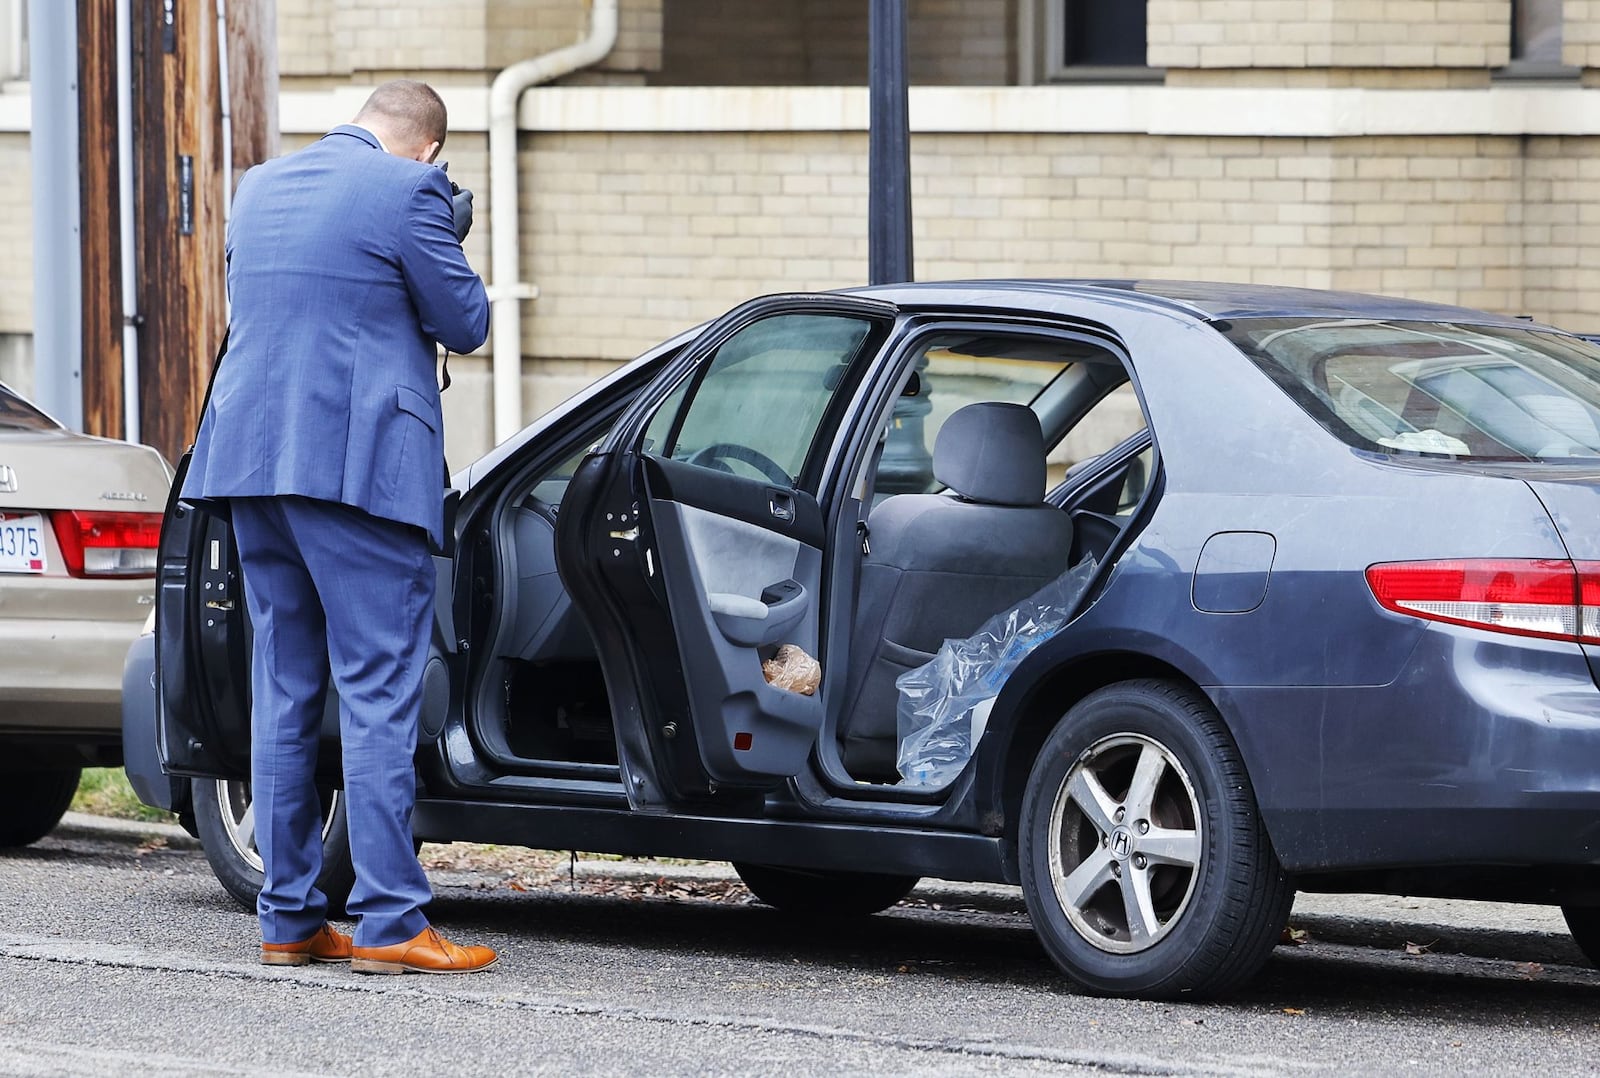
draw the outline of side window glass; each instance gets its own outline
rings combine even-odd
[[[542,475],[527,496],[549,508],[552,512],[558,511],[569,483],[584,459],[597,448],[600,440],[600,436],[590,436],[583,441],[580,447],[554,466],[550,471]]]
[[[1048,457],[1048,485],[1054,488],[1074,466],[1105,453],[1145,427],[1146,423],[1132,383],[1125,382],[1095,404],[1067,433]]]
[[[797,485],[820,442],[836,395],[848,384],[847,374],[868,345],[877,339],[872,321],[848,315],[790,314],[765,318],[736,332],[665,400],[645,431],[645,452],[784,486]]]
[[[1154,452],[1153,446],[1147,446],[1144,450],[1130,460],[1118,496],[1113,515],[1121,518],[1131,516],[1137,508],[1150,483]]]
[[[876,470],[875,501],[895,494],[936,492],[944,488],[933,478],[932,453],[938,432],[953,413],[968,405],[981,402],[1034,403],[1044,389],[1072,364],[1066,357],[1016,355],[1021,342],[1002,338],[934,340],[916,362],[916,393],[897,399]]]

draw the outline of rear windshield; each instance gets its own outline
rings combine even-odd
[[[1278,385],[1329,431],[1355,447],[1375,452],[1508,461],[1551,461],[1600,458],[1600,346],[1568,335],[1538,330],[1435,322],[1262,318],[1218,323],[1218,327]]]
[[[4,386],[0,384],[0,429],[54,430],[59,426],[46,415]]]

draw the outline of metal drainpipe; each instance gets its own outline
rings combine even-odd
[[[131,13],[129,0],[118,0],[115,7],[117,62],[117,132],[118,154],[119,253],[123,315],[122,341],[124,424],[124,440],[138,444],[142,441],[139,374],[139,314],[134,192]]]
[[[535,288],[519,281],[520,245],[517,157],[517,112],[521,95],[526,90],[602,60],[615,45],[618,25],[617,0],[593,0],[588,37],[576,44],[510,65],[497,75],[490,88],[489,127],[492,301],[492,377],[495,444],[503,443],[522,428],[522,416],[520,300],[537,296]]]

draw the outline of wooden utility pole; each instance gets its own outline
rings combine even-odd
[[[175,460],[192,439],[214,355],[225,328],[224,211],[230,172],[225,166],[225,147],[231,135],[232,182],[250,165],[274,155],[277,145],[275,0],[130,0],[132,147],[138,362],[139,438]],[[80,23],[81,140],[83,169],[84,357],[85,429],[92,433],[125,437],[122,333],[124,318],[118,205],[115,0],[77,0]],[[227,70],[229,123],[225,129],[222,70]],[[225,3],[225,27],[218,26],[219,5]]]
[[[118,438],[123,434],[122,358],[122,300],[119,234],[115,0],[78,0],[80,235],[82,279],[82,428],[89,433]]]

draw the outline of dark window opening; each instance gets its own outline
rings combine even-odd
[[[1066,66],[1145,66],[1147,51],[1147,0],[1064,0],[1063,35],[1063,61]]]
[[[1553,65],[1560,65],[1562,60],[1563,15],[1561,0],[1512,0],[1511,57],[1514,61]]]

